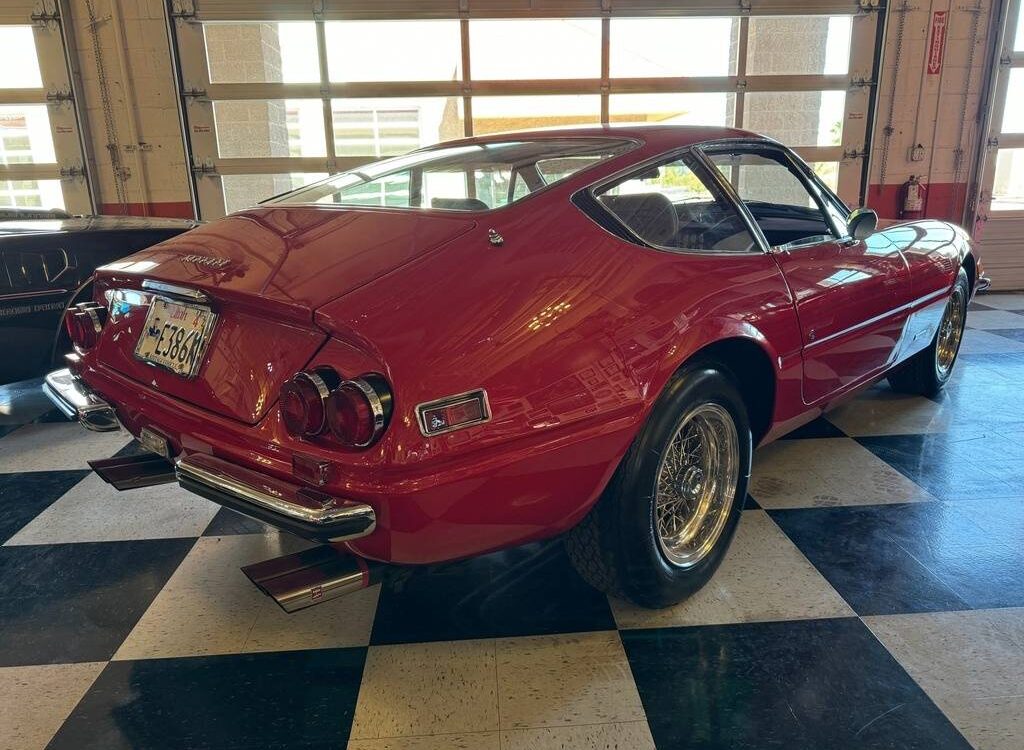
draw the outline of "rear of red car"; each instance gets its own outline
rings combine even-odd
[[[178,482],[202,496],[311,539],[342,544],[371,559],[417,563],[449,559],[558,533],[578,521],[599,491],[631,436],[626,421],[598,419],[593,407],[562,395],[557,408],[573,411],[583,428],[570,435],[539,431],[516,389],[530,390],[549,373],[520,373],[491,353],[499,350],[486,331],[464,329],[465,312],[454,300],[444,340],[417,340],[408,317],[420,298],[426,315],[449,317],[443,301],[432,297],[429,279],[457,277],[467,271],[466,258],[483,259],[498,246],[479,198],[441,198],[447,211],[284,203],[236,214],[99,270],[93,299],[68,320],[76,346],[69,370],[50,374],[46,389],[65,412],[95,429],[127,428],[148,450],[173,463]],[[509,298],[482,300],[480,313],[499,334],[504,313],[513,319],[538,314],[538,294],[520,255],[493,256]],[[570,183],[558,195],[557,230],[576,237],[594,227],[569,204]],[[596,298],[556,312],[568,321],[602,311],[604,301]],[[533,213],[511,205],[503,213],[503,228],[535,225]],[[578,155],[607,157],[622,153],[623,143],[593,140]],[[397,329],[375,302],[384,298],[408,305]],[[570,277],[571,257],[544,258],[552,277]],[[547,341],[543,330],[508,351],[524,356]],[[117,464],[109,471],[133,487],[138,469]],[[408,194],[429,188],[425,183],[403,187]],[[430,362],[444,351],[444,369]],[[574,350],[567,342],[558,357]]]

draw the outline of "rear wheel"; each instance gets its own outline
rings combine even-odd
[[[648,607],[665,607],[684,599],[706,583],[720,563],[735,530],[742,507],[750,471],[751,437],[745,404],[725,369],[709,362],[688,367],[674,377],[604,493],[589,515],[567,537],[567,549],[575,567],[589,583],[608,593]]]
[[[929,347],[916,354],[897,370],[886,376],[891,387],[899,392],[930,396],[937,394],[950,378],[958,355],[965,325],[970,288],[966,272],[961,269],[943,313],[937,332]]]

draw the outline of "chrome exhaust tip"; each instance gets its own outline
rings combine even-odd
[[[116,431],[121,428],[115,412],[112,406],[102,399],[66,368],[49,373],[45,378],[43,386],[44,392],[54,405],[68,418],[78,421],[89,430],[100,432]]]
[[[176,478],[173,465],[165,458],[155,453],[145,453],[145,454],[88,461],[90,468],[102,479],[119,490],[126,490],[175,482]]]
[[[285,611],[290,613],[347,595],[379,582],[384,565],[340,551],[331,545],[320,545],[300,552],[275,558],[243,567],[242,572],[259,588],[276,602]]]

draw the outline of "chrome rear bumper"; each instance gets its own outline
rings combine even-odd
[[[319,491],[295,485],[205,454],[191,454],[176,461],[176,475],[181,486],[203,497],[279,528],[316,541],[334,543],[366,536],[374,530],[376,523],[374,509],[368,505],[330,496]]]
[[[102,399],[67,368],[49,373],[44,379],[43,390],[56,407],[69,418],[77,420],[88,429],[99,432],[117,431],[120,427],[115,411],[112,406]]]

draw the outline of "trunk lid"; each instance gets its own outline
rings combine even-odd
[[[199,228],[100,269],[98,278],[101,289],[142,288],[145,280],[203,292],[217,316],[200,369],[194,378],[188,379],[135,357],[135,347],[145,327],[149,306],[133,307],[110,319],[97,351],[101,363],[153,388],[219,414],[252,424],[258,422],[276,401],[281,384],[308,362],[328,336],[313,323],[315,309],[405,264],[429,250],[471,229],[476,223],[468,219],[409,211],[365,210],[298,206],[285,208],[254,209]]]

